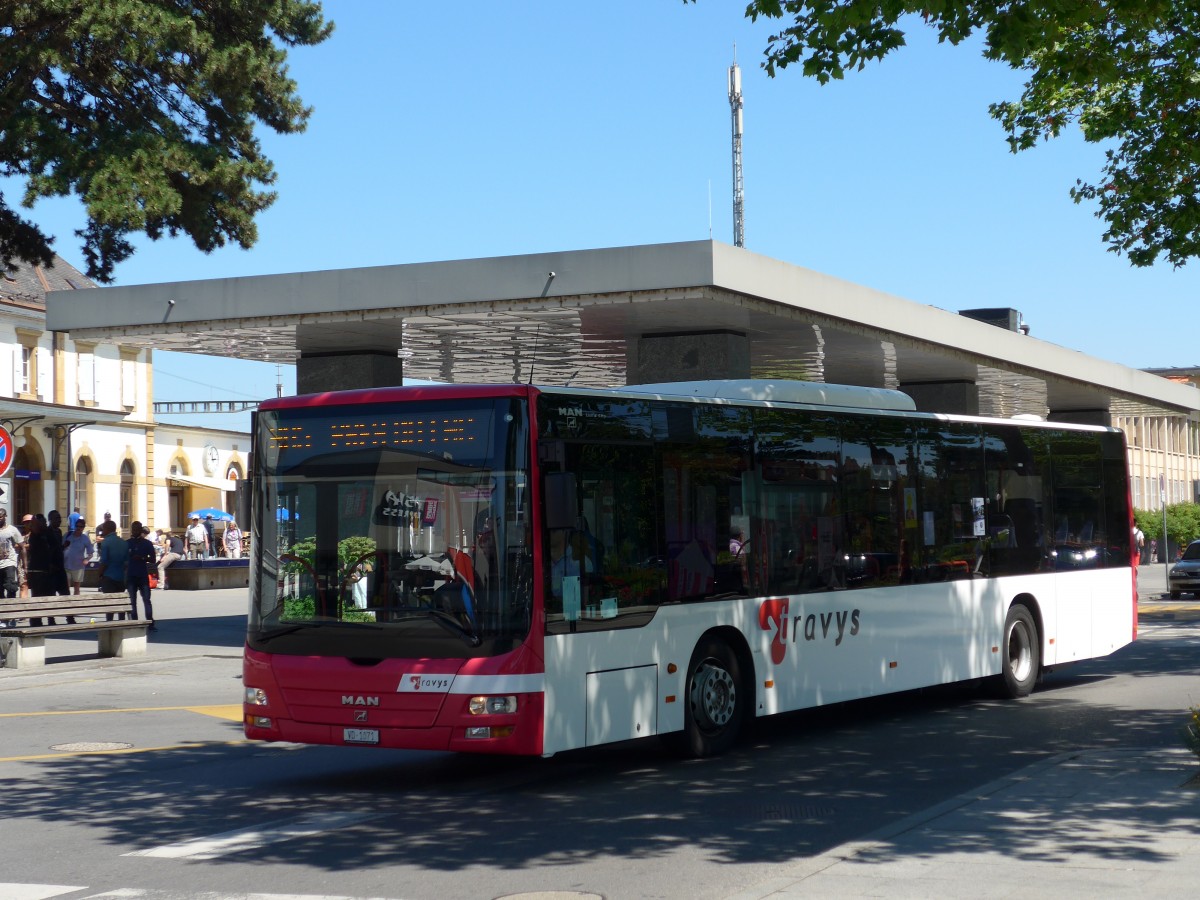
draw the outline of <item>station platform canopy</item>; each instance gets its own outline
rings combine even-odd
[[[299,391],[397,384],[401,373],[407,378],[454,382],[568,384],[587,387],[718,378],[790,379],[900,389],[915,396],[919,408],[1003,416],[1031,414],[1107,424],[1109,415],[1160,412],[1200,416],[1200,390],[1038,339],[1015,329],[906,300],[712,240],[107,288],[81,301],[78,292],[51,293],[47,303],[47,327],[79,339],[298,365]]]

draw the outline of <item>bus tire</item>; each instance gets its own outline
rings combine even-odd
[[[717,637],[708,636],[698,644],[691,658],[685,686],[685,726],[676,743],[679,750],[691,757],[703,757],[719,755],[731,748],[738,739],[744,720],[749,698],[738,657],[726,642]]]
[[[1027,607],[1021,604],[1015,604],[1009,609],[1005,622],[1003,636],[1002,685],[1004,695],[1013,700],[1028,696],[1036,685],[1041,668],[1040,640],[1033,616]]]

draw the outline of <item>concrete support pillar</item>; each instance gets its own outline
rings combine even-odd
[[[745,334],[726,331],[679,333],[645,335],[628,343],[626,380],[628,384],[644,384],[717,379],[742,379],[751,377],[749,341]]]
[[[321,353],[302,353],[297,363],[297,393],[301,394],[377,387],[398,386],[402,383],[403,362],[394,350]]]
[[[1050,410],[1047,415],[1047,421],[1075,424],[1094,425],[1107,427],[1113,424],[1110,412],[1106,409],[1087,409],[1083,410]]]
[[[898,389],[912,397],[919,411],[926,412],[974,415],[979,415],[979,390],[975,383],[968,381],[948,381],[899,384]]]

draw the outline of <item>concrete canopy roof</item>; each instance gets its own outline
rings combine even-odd
[[[752,375],[894,388],[917,383],[965,381],[979,385],[981,411],[997,415],[1078,410],[1166,410],[1188,413],[1200,412],[1200,390],[926,305],[898,298],[715,241],[680,243],[109,288],[88,293],[86,304],[72,291],[48,295],[47,327],[82,339],[291,364],[301,356],[349,352],[399,353],[407,377],[459,382],[525,382],[602,386],[625,384],[628,346],[658,333],[732,332],[748,336]]]

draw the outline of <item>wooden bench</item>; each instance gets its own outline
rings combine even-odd
[[[45,637],[94,632],[98,635],[100,656],[129,657],[145,655],[149,620],[133,619],[129,597],[125,592],[37,598],[0,599],[0,647],[3,651],[5,668],[22,668],[45,665]],[[67,617],[72,617],[76,624],[45,624],[50,617],[64,623]],[[43,625],[31,625],[33,619],[42,620]]]

